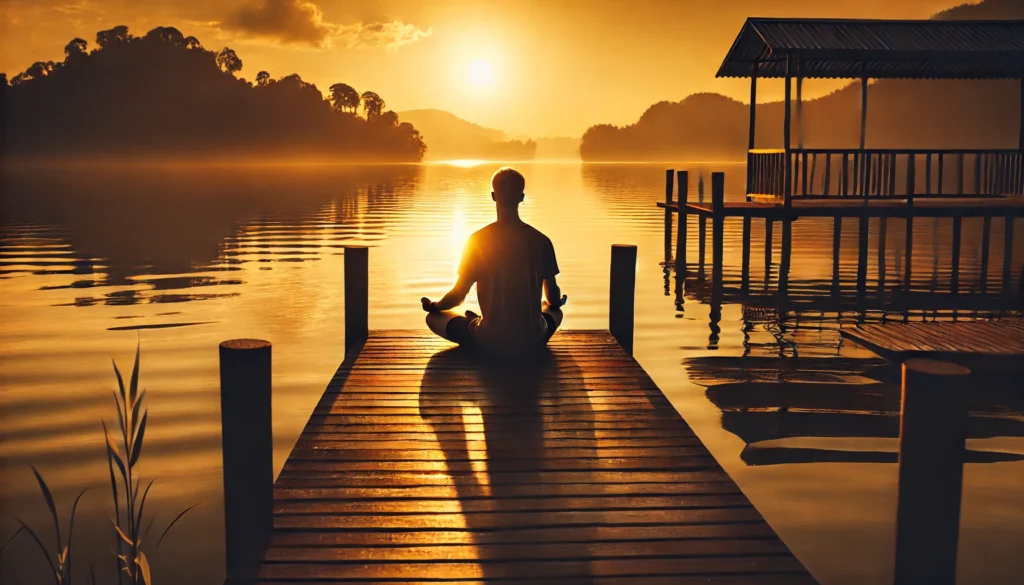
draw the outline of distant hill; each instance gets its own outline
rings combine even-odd
[[[543,160],[580,160],[580,138],[562,137],[545,137],[536,139],[537,145],[536,158]]]
[[[235,76],[243,67],[242,59],[228,47],[218,53],[205,49],[196,37],[186,37],[174,27],[157,27],[140,37],[130,34],[126,25],[96,33],[96,48],[90,51],[87,40],[76,38],[67,43],[63,62],[37,62],[8,81],[5,74],[0,75],[0,148],[5,156],[21,157],[174,156],[191,157],[303,156],[360,161],[419,161],[425,148],[415,128],[385,109],[384,100],[374,92],[359,93],[345,83],[332,85],[330,101],[313,85],[292,74],[274,80],[265,70],[254,74],[255,83]],[[365,116],[356,115],[362,105]]]
[[[953,80],[878,80],[869,87],[867,147],[990,148],[1013,148],[1017,146],[1020,110],[1018,80],[961,81]],[[584,161],[614,161],[743,160],[747,146],[749,105],[716,93],[692,94],[678,102],[661,101],[651,106],[636,123],[622,127],[599,125],[591,127],[584,135],[579,150]],[[805,146],[832,148],[856,146],[859,138],[860,110],[860,88],[857,82],[820,98],[803,102]],[[935,15],[936,19],[958,19],[985,18],[1024,19],[1024,0],[986,0],[979,4],[964,4]],[[782,147],[783,102],[757,105],[757,147]]]
[[[400,112],[399,117],[402,121],[410,122],[419,132],[427,147],[425,159],[432,160],[471,159],[498,160],[528,160],[534,158],[537,144],[530,140],[509,140],[504,131],[484,127],[458,117],[448,111],[433,109],[420,109]]]

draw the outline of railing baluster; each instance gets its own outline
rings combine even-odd
[[[937,166],[938,170],[937,185],[937,194],[942,196],[943,192],[943,185],[944,163],[944,154],[940,152],[938,155],[938,162]]]
[[[925,195],[931,195],[931,186],[932,164],[932,153],[926,153],[925,170]]]
[[[848,153],[844,152],[842,156],[841,188],[841,196],[848,196],[848,177],[849,157]]]
[[[974,195],[976,196],[981,194],[982,163],[982,154],[979,152],[975,154],[974,183]]]
[[[826,153],[825,158],[824,182],[823,191],[823,196],[828,196],[830,188],[831,166],[831,153]]]

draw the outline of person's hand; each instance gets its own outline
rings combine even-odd
[[[562,296],[559,303],[559,307],[561,307],[567,304],[567,295],[562,295]]]
[[[422,307],[425,312],[433,312],[435,309],[435,304],[431,300],[426,297],[422,297],[421,300]]]

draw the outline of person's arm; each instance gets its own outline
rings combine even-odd
[[[451,290],[447,293],[437,302],[432,302],[424,296],[421,300],[424,311],[441,311],[451,309],[461,305],[464,301],[475,281],[461,274]]]
[[[543,287],[546,300],[549,305],[553,307],[560,307],[563,303],[560,288],[556,282],[556,278],[554,275],[543,280]]]

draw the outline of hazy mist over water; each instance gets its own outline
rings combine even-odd
[[[489,180],[498,163],[356,165],[117,165],[4,168],[0,181],[0,410],[3,414],[0,541],[15,530],[14,513],[38,527],[47,512],[28,466],[34,463],[49,481],[65,519],[76,491],[89,486],[75,529],[79,569],[94,561],[98,571],[111,571],[110,497],[100,420],[114,417],[110,396],[115,387],[110,358],[128,370],[137,341],[142,347],[141,386],[147,388],[151,419],[140,469],[144,478],[158,478],[150,498],[161,527],[181,508],[200,502],[151,557],[158,582],[219,583],[223,578],[223,523],[217,343],[235,337],[259,337],[273,342],[275,469],[279,470],[343,354],[343,246],[370,245],[370,329],[424,327],[420,296],[440,297],[453,282],[461,248],[469,234],[494,219]],[[691,360],[711,356],[793,356],[836,359],[873,357],[839,338],[840,323],[855,323],[858,315],[799,315],[785,325],[751,318],[751,308],[727,303],[717,324],[688,288],[679,308],[672,293],[676,276],[663,270],[663,213],[654,203],[664,198],[664,164],[516,164],[528,179],[522,217],[552,238],[561,270],[558,283],[569,297],[564,328],[607,328],[609,249],[613,243],[637,244],[636,357],[784,541],[823,584],[890,582],[897,478],[895,463],[751,464],[743,434],[757,435],[743,417],[758,407],[722,413],[720,395],[708,393]],[[1013,583],[1024,571],[1024,497],[1020,490],[1024,461],[966,465],[960,560],[960,582]],[[806,219],[794,224],[791,291],[809,290],[832,279],[831,222]],[[948,287],[950,220],[918,220],[915,225],[915,287]],[[992,411],[1001,426],[967,443],[970,449],[1024,455],[1024,406],[1019,402]],[[792,437],[777,429],[771,446],[895,453],[896,439],[885,436]],[[875,246],[878,225],[872,223],[869,287],[884,291],[901,283],[902,221],[888,221],[887,278],[879,285]],[[961,287],[975,291],[979,277],[981,219],[964,220]],[[42,560],[22,538],[2,558],[2,576],[44,575]],[[674,165],[691,170],[690,199],[697,199],[697,174],[704,174],[710,196],[710,171],[725,170],[727,199],[739,199],[745,175],[743,165]],[[844,224],[842,283],[851,287],[856,269],[856,220]],[[738,274],[741,245],[740,220],[729,220],[725,237],[726,276]],[[1002,263],[1003,223],[994,220],[990,280],[998,284]],[[1024,222],[1017,222],[1012,272],[1018,279],[1024,259]],[[754,284],[765,272],[759,244],[750,259]],[[689,260],[697,260],[696,220],[691,218]],[[892,382],[877,385],[887,399],[899,390]],[[754,220],[752,238],[764,238],[764,222]],[[714,382],[728,382],[734,373],[722,372]],[[841,383],[858,382],[851,373]]]

